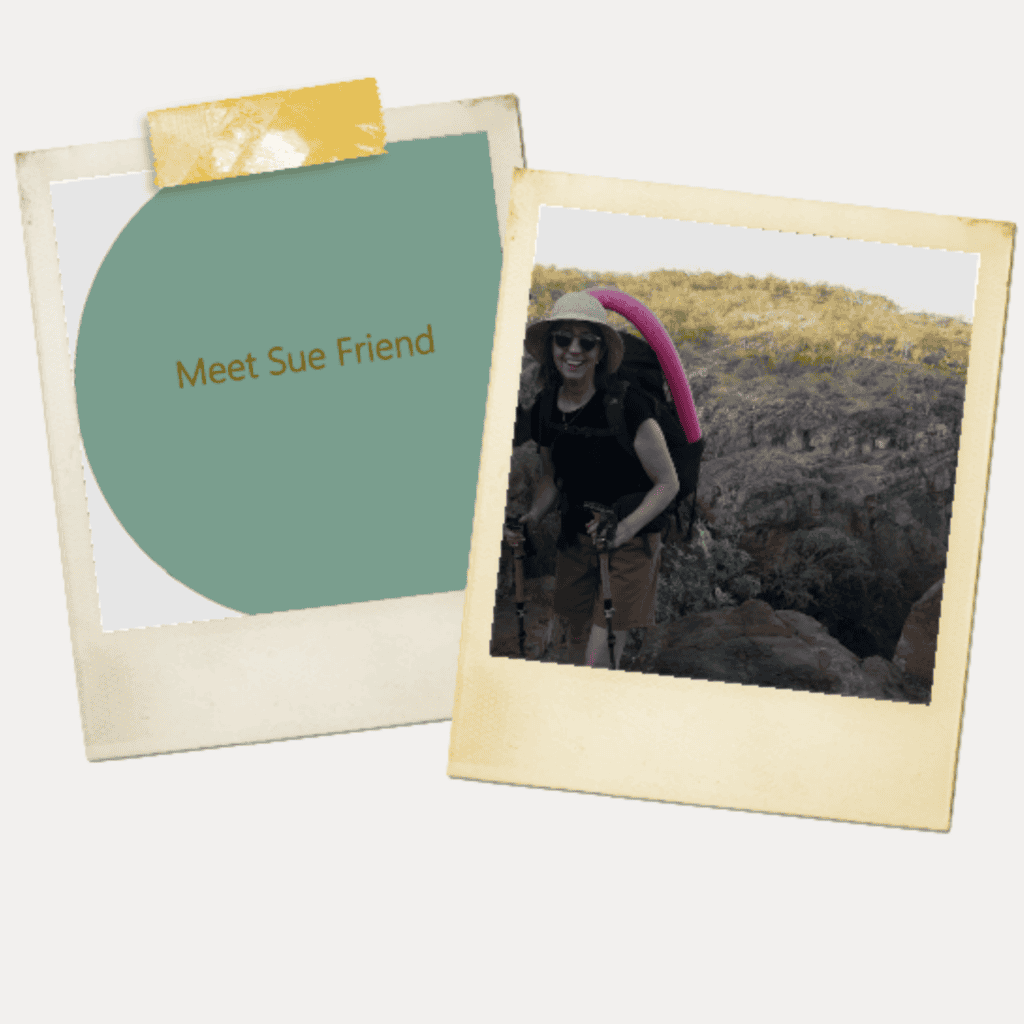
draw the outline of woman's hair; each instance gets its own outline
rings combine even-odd
[[[554,321],[549,326],[544,339],[544,360],[541,366],[540,375],[542,387],[546,389],[560,383],[560,375],[553,359],[553,347],[551,339],[551,328],[559,321]],[[602,355],[595,368],[594,382],[596,390],[604,390],[607,383],[608,374],[607,367],[609,351],[607,343],[601,339]]]

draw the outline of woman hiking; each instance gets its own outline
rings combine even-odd
[[[619,519],[608,546],[614,615],[615,661],[618,668],[628,629],[654,625],[655,595],[661,551],[660,514],[669,507],[680,488],[675,468],[650,403],[637,389],[619,387],[614,375],[623,358],[623,340],[608,323],[604,306],[587,292],[575,292],[559,297],[549,318],[527,327],[525,348],[540,363],[544,389],[532,408],[531,435],[538,445],[543,468],[530,510],[519,520],[523,527],[535,526],[559,498],[562,523],[558,546],[554,608],[569,623],[572,662],[597,667],[608,667],[609,657],[596,535],[598,520],[584,506],[589,501],[614,508]],[[624,445],[610,424],[605,404],[620,400],[631,445]],[[505,528],[505,540],[514,545],[521,542],[522,534]]]

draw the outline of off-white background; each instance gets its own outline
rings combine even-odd
[[[14,1021],[430,1020],[1004,1020],[1019,1012],[1022,679],[1018,650],[1023,490],[1020,481],[1024,329],[1012,298],[952,832],[945,835],[448,781],[446,724],[89,765],[82,754],[12,152],[138,136],[146,109],[375,75],[386,107],[512,92],[520,95],[529,167],[1023,222],[1020,19],[1011,4],[867,3],[604,4],[567,8],[531,0],[493,12],[478,4],[382,4],[372,15],[298,0],[282,11],[186,1],[169,12],[105,0],[91,5],[51,4],[4,15],[0,230],[3,579],[0,660],[2,790],[0,1010]]]

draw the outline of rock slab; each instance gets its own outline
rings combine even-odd
[[[910,686],[924,694],[926,700],[930,697],[936,653],[943,586],[944,580],[939,580],[914,603],[906,620],[893,657],[893,663],[904,673]]]
[[[702,613],[649,629],[631,670],[658,674],[877,699],[907,699],[898,694],[898,672],[889,672],[883,658],[865,670],[858,658],[827,633],[825,627],[811,617],[795,611],[775,611],[765,601],[748,600],[736,608]]]

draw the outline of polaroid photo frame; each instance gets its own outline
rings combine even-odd
[[[1013,224],[536,171],[515,172],[479,480],[448,770],[453,777],[676,802],[938,830],[949,828],[968,659],[1015,228]],[[560,266],[577,269],[558,278],[559,291],[608,286],[619,266],[589,265],[586,254],[612,217],[691,228],[690,244],[648,266],[627,268],[637,275],[663,268],[737,273],[732,284],[742,287],[743,268],[717,265],[711,237],[720,229],[745,232],[770,254],[760,277],[775,270],[771,253],[802,240],[844,240],[873,247],[882,264],[897,247],[911,247],[922,256],[955,254],[960,279],[967,275],[966,319],[973,309],[953,497],[947,513],[948,543],[931,689],[920,701],[847,682],[863,678],[861,659],[849,653],[847,675],[823,647],[807,678],[823,685],[788,689],[785,684],[668,674],[664,669],[613,671],[539,659],[545,640],[532,622],[524,658],[515,649],[515,613],[506,615],[499,644],[496,591],[509,592],[510,561],[502,526],[517,479],[510,476],[510,457],[524,439],[521,394],[530,390],[524,358],[524,327],[550,313],[553,295],[540,294],[535,269],[557,279],[549,264],[551,231],[572,221],[582,236],[563,245]],[[757,314],[742,341],[766,367],[772,358],[771,334]],[[810,619],[790,614],[792,637],[812,647],[832,642]],[[723,615],[776,614],[766,605],[749,605],[720,591]],[[721,342],[709,321],[686,342],[712,349]],[[955,352],[925,360],[914,372],[942,371]],[[808,274],[806,281],[844,285],[829,274]],[[701,521],[713,499],[698,488]],[[698,410],[703,402],[698,380],[693,376]],[[810,502],[808,528],[821,509]],[[527,601],[550,598],[527,588]],[[855,302],[862,285],[848,280]],[[887,338],[861,340],[886,347]],[[910,351],[885,358],[911,360]]]
[[[281,598],[283,609],[243,608],[166,569],[119,519],[137,486],[122,472],[123,498],[105,501],[119,487],[116,456],[101,488],[93,471],[114,450],[84,445],[76,391],[76,340],[92,315],[94,338],[107,328],[94,293],[104,273],[111,306],[130,305],[160,266],[158,247],[125,250],[137,209],[153,207],[152,164],[147,144],[142,139],[21,154],[18,163],[27,256],[74,656],[87,758],[97,760],[440,720],[450,717],[463,599],[462,554],[430,569],[408,557],[409,577],[381,584],[384,594],[304,600],[300,588]],[[292,188],[301,200],[307,171],[321,176],[319,187],[359,208],[347,191],[373,179],[370,161],[411,184],[396,191],[393,215],[387,194],[376,198],[392,253],[421,246],[379,289],[383,295],[428,294],[416,268],[443,248],[448,215],[456,238],[471,240],[456,260],[479,261],[493,274],[493,309],[512,171],[524,163],[517,99],[505,96],[383,111],[389,155],[248,177],[251,222],[267,186]],[[226,394],[225,381],[238,389],[263,387],[268,410],[285,384],[349,379],[350,397],[374,385],[365,383],[372,370],[429,371],[440,436],[478,436],[459,454],[468,482],[453,515],[464,523],[465,541],[447,540],[466,552],[493,319],[477,310],[471,329],[458,319],[458,300],[435,286],[439,304],[401,323],[340,315],[321,340],[293,332],[296,342],[262,352],[243,375],[214,371],[215,360],[239,354],[207,350],[202,380],[195,386],[198,350],[171,357],[160,388],[186,401]],[[476,202],[470,213],[442,205],[428,217],[434,239],[419,239],[402,219],[403,202],[443,180],[454,166]],[[446,329],[479,380],[463,406],[447,401],[432,352],[443,353]],[[162,191],[214,206],[229,195],[215,182]],[[419,408],[400,424],[404,436],[430,437],[432,419]],[[263,585],[257,573],[248,584],[223,570],[219,578],[243,601]],[[346,522],[345,501],[330,510],[311,509],[321,531]],[[426,476],[408,502],[412,510],[439,500]],[[119,371],[97,360],[99,385],[90,398],[93,410],[103,405],[103,382]],[[261,315],[289,314],[288,299],[261,295]],[[364,532],[387,510],[370,500],[362,517]],[[360,487],[372,492],[377,466],[364,460]],[[357,527],[350,513],[352,557],[366,557]],[[369,338],[354,361],[355,343],[345,339],[356,325]],[[121,281],[108,269],[119,248],[132,258],[120,260]],[[328,577],[307,551],[308,574]],[[337,240],[358,252],[367,236]],[[317,404],[293,399],[292,416]],[[267,503],[278,501],[271,474],[266,485]],[[174,383],[174,359],[184,366],[184,380]],[[396,423],[405,415],[401,407],[387,414]],[[385,162],[398,153],[405,169]],[[370,366],[371,341],[381,359]],[[206,512],[216,517],[217,501],[211,498]],[[132,285],[133,262],[144,267]],[[406,359],[394,361],[394,343]],[[345,461],[336,469],[344,485]],[[460,217],[469,235],[459,235]]]

